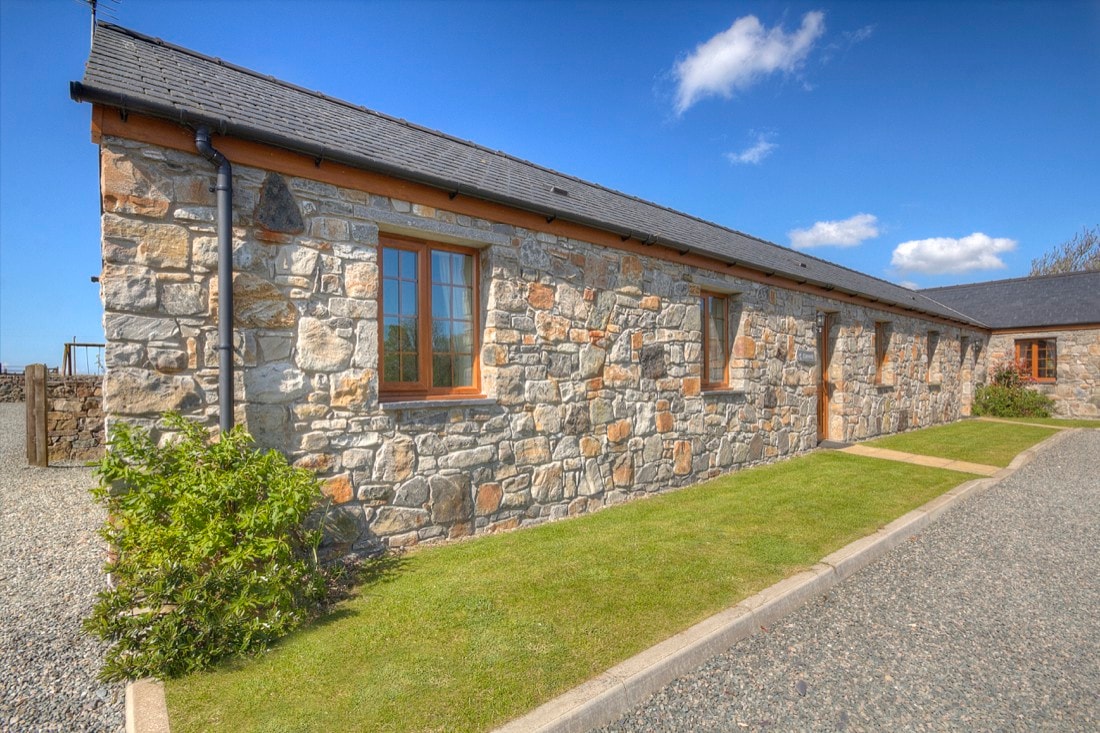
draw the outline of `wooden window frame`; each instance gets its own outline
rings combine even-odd
[[[480,310],[480,254],[477,249],[439,242],[389,235],[379,236],[378,253],[378,361],[379,401],[453,399],[481,397],[480,350],[481,343]],[[469,255],[472,259],[472,385],[464,387],[432,387],[432,356],[431,337],[432,305],[431,254],[434,250]],[[417,358],[419,382],[385,382],[385,359],[384,304],[385,282],[382,250],[386,248],[417,252]]]
[[[942,370],[943,366],[941,362],[939,353],[943,334],[939,330],[932,329],[927,331],[926,338],[926,383],[933,386],[937,386],[942,384],[943,376]]]
[[[885,385],[885,367],[888,354],[888,349],[890,338],[889,330],[891,325],[889,321],[876,321],[874,335],[875,363],[875,368],[874,383],[877,385]]]
[[[730,354],[731,348],[730,341],[729,302],[730,298],[728,294],[703,291],[700,296],[702,339],[703,371],[701,379],[701,388],[708,390],[725,389],[729,387],[730,381]],[[725,325],[722,373],[724,378],[719,382],[709,381],[710,370],[710,345],[709,326],[710,312],[709,303],[711,299],[721,300],[723,304]]]
[[[1014,343],[1016,362],[1022,369],[1025,365],[1024,350],[1028,351],[1026,363],[1030,365],[1029,377],[1038,383],[1055,383],[1057,379],[1057,338],[1030,338],[1028,339],[1016,339]],[[1054,376],[1039,376],[1039,347],[1041,343],[1048,343],[1053,356],[1052,357]]]

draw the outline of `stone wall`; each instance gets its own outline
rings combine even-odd
[[[336,543],[356,551],[510,528],[563,517],[811,449],[816,446],[817,312],[835,312],[830,336],[832,396],[828,437],[849,440],[956,419],[970,407],[961,383],[986,370],[978,348],[960,349],[960,339],[983,346],[984,335],[652,257],[329,184],[237,166],[234,170],[235,345],[237,414],[263,445],[274,446],[324,478],[326,492],[338,505]],[[105,137],[102,143],[103,257],[102,292],[107,343],[106,409],[110,417],[153,426],[159,413],[172,408],[215,425],[217,402],[215,214],[210,164],[193,155]],[[480,265],[481,398],[456,401],[380,403],[378,397],[378,244],[380,231],[476,247]],[[699,295],[702,290],[730,294],[731,389],[703,391]],[[889,384],[874,384],[874,322],[890,322]],[[938,332],[935,358],[928,358],[929,330]]]
[[[1055,382],[1037,384],[1032,387],[1054,398],[1056,415],[1069,418],[1100,418],[1100,328],[1071,330],[1049,330],[1020,333],[996,333],[990,338],[989,366],[1013,361],[1015,357],[1015,341],[1021,339],[1056,338],[1057,357]]]
[[[96,460],[102,457],[105,445],[104,428],[104,416],[102,410],[102,378],[98,376],[77,376],[59,377],[51,375],[47,380],[48,411],[47,415],[48,451],[50,463],[78,462],[83,463]]]
[[[22,374],[0,374],[0,403],[10,403],[23,402],[25,399],[25,376]]]

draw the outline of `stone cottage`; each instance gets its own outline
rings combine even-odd
[[[982,321],[993,330],[989,344],[990,364],[1018,361],[1035,383],[1035,387],[1055,400],[1056,415],[1077,418],[1100,418],[1100,271],[1094,271],[978,283],[923,290],[926,295]]]
[[[106,361],[105,410],[110,419],[152,425],[168,409],[213,423],[231,418],[322,477],[341,517],[340,543],[356,551],[497,530],[563,517],[812,449],[824,440],[847,441],[953,420],[968,413],[972,382],[987,369],[989,333],[982,323],[917,292],[550,170],[108,24],[99,24],[83,81],[72,83],[72,98],[92,104],[92,138],[100,148]],[[232,317],[219,316],[219,264],[232,283]]]

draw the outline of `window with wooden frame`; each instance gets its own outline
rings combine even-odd
[[[729,298],[725,295],[703,292],[700,299],[702,316],[703,350],[703,368],[702,387],[707,390],[729,387]]]
[[[1057,362],[1056,339],[1023,339],[1015,341],[1015,352],[1016,360],[1023,371],[1033,379],[1040,382],[1052,382],[1056,380]]]
[[[927,334],[927,347],[926,351],[927,367],[927,382],[932,385],[939,385],[942,381],[942,372],[938,350],[939,352],[940,332],[931,329]]]
[[[890,323],[885,321],[877,321],[875,324],[874,343],[875,353],[875,370],[874,383],[877,385],[884,385],[889,383],[886,373],[886,365],[888,356],[890,339]]]
[[[477,357],[479,346],[478,302],[478,259],[476,251],[458,246],[393,237],[381,237],[380,242],[380,283],[381,303],[379,318],[380,399],[437,398],[480,394],[480,377]]]

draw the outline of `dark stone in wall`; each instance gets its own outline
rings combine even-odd
[[[667,375],[667,363],[664,344],[654,344],[642,347],[640,359],[642,377],[655,379],[662,378]]]
[[[469,476],[460,475],[452,476],[434,475],[429,480],[433,521],[438,524],[449,524],[468,520],[472,517],[473,505],[471,495]]]
[[[271,231],[293,234],[298,234],[304,231],[304,222],[297,204],[281,175],[269,172],[264,180],[254,214],[254,218],[257,224]]]
[[[575,370],[573,362],[573,356],[570,354],[551,354],[549,357],[548,374],[553,377],[561,379],[571,376]]]
[[[570,406],[563,422],[563,432],[567,435],[581,435],[586,433],[590,430],[591,426],[589,411],[587,405],[582,405],[576,404]]]

